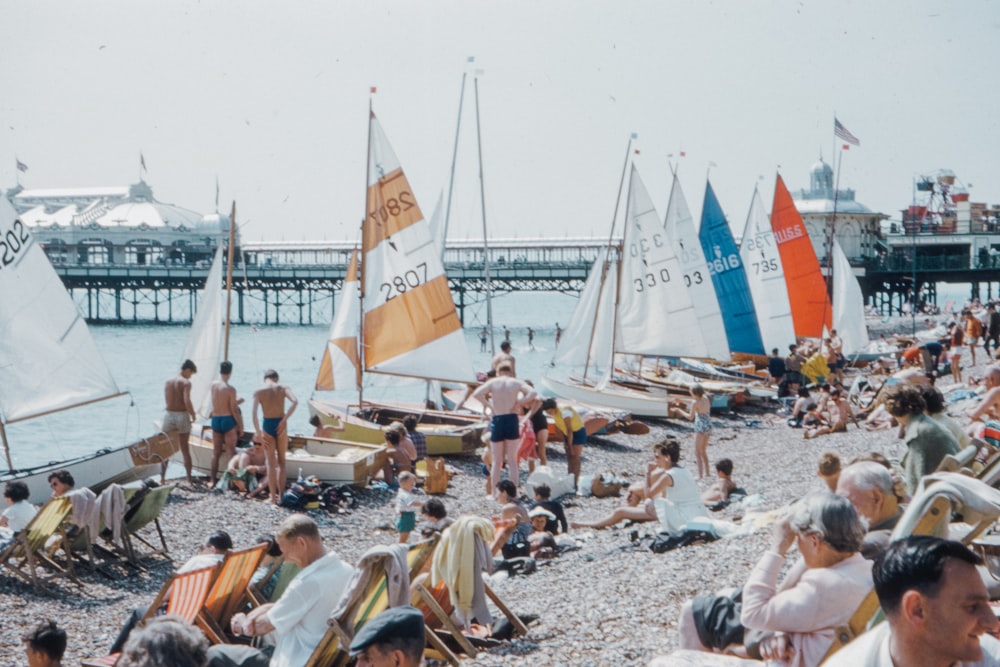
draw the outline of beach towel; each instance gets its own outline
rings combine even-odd
[[[409,587],[410,583],[407,559],[408,547],[404,544],[380,545],[371,548],[362,555],[347,586],[336,607],[330,614],[331,619],[343,619],[342,628],[353,637],[354,629],[352,625],[356,615],[357,607],[366,602],[365,593],[374,581],[384,573],[387,581],[386,592],[389,607],[405,606],[409,603],[410,595]]]
[[[100,495],[97,499],[95,510],[91,513],[89,527],[91,539],[95,538],[99,533],[102,520],[105,527],[111,529],[114,543],[122,545],[122,525],[126,507],[126,502],[123,489],[117,484],[110,484]]]
[[[430,573],[432,586],[443,581],[448,588],[450,600],[460,621],[467,626],[475,617],[481,624],[490,624],[492,619],[486,599],[482,576],[482,570],[493,570],[493,559],[488,546],[493,541],[494,529],[492,522],[484,518],[472,516],[462,516],[444,532],[434,554]]]

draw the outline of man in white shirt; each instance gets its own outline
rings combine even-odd
[[[305,514],[292,514],[278,528],[276,539],[286,560],[302,568],[277,602],[261,606],[247,614],[236,614],[230,623],[234,634],[255,637],[273,632],[277,639],[275,646],[260,651],[246,646],[220,645],[212,647],[209,652],[209,665],[213,667],[234,665],[280,667],[300,667],[306,663],[328,628],[328,619],[352,577],[353,568],[323,546],[317,524]]]
[[[874,586],[887,621],[859,637],[824,663],[828,667],[985,667],[1000,665],[1000,642],[986,633],[995,631],[1000,624],[990,606],[988,593],[976,567],[982,560],[961,543],[928,536],[911,536],[891,543],[873,569]]]

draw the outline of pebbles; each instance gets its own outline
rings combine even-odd
[[[656,655],[676,649],[676,622],[681,603],[693,595],[741,584],[768,543],[766,530],[654,555],[643,536],[656,532],[653,523],[598,531],[580,531],[582,548],[540,565],[536,574],[495,579],[494,589],[516,613],[539,615],[528,635],[479,656],[470,665],[643,665]],[[7,574],[0,575],[0,604],[4,621],[0,630],[0,664],[21,664],[24,659],[20,636],[37,621],[52,618],[67,629],[70,641],[64,664],[78,664],[81,659],[104,654],[132,607],[148,604],[172,569],[194,553],[211,530],[227,529],[238,547],[250,545],[259,534],[272,532],[288,511],[235,497],[179,488],[172,495],[161,520],[173,561],[160,558],[149,562],[147,573],[114,568],[119,578],[113,581],[96,572],[83,571],[84,591],[62,582],[54,596],[43,596]],[[869,433],[851,426],[848,432],[807,440],[770,413],[744,413],[714,418],[709,456],[712,461],[727,457],[735,461],[734,479],[749,492],[763,494],[762,510],[780,507],[823,484],[816,474],[817,461],[824,451],[836,451],[844,462],[864,452],[878,451],[897,459],[902,453],[893,432]],[[314,513],[327,544],[352,563],[370,546],[395,542],[396,532],[378,528],[393,525],[392,492],[366,490],[359,493],[359,507],[347,514]],[[638,478],[651,458],[650,445],[668,432],[679,436],[684,446],[681,465],[693,466],[693,434],[688,426],[656,424],[646,436],[617,435],[593,439],[585,449],[583,469],[587,475],[611,471],[623,477]],[[470,513],[487,517],[498,512],[498,505],[485,495],[485,482],[477,459],[449,461],[462,472],[454,477],[443,500],[451,516]],[[564,497],[569,520],[602,516],[623,502],[624,498]],[[549,446],[550,465],[560,472],[566,470],[561,445]],[[760,419],[759,427],[746,427],[746,419]],[[634,545],[628,535],[636,529],[640,538]],[[728,509],[717,517],[734,518]],[[713,480],[701,480],[700,485],[706,489]]]

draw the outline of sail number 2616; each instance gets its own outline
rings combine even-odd
[[[427,282],[428,278],[427,262],[421,262],[412,269],[408,270],[401,275],[393,276],[387,281],[382,283],[379,287],[380,292],[384,293],[386,302],[398,296]]]
[[[27,248],[30,242],[30,236],[22,221],[18,219],[14,221],[12,228],[4,233],[0,233],[0,269],[15,262],[22,251]]]

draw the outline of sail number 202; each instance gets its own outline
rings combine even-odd
[[[408,270],[401,275],[393,276],[386,282],[381,283],[379,290],[384,293],[386,302],[398,296],[427,282],[428,276],[427,262],[421,262],[413,269]]]
[[[417,205],[412,194],[408,191],[400,191],[398,197],[391,197],[385,200],[382,205],[370,211],[369,216],[374,223],[385,223],[390,216],[395,217]]]
[[[14,221],[12,228],[5,233],[0,233],[0,268],[7,266],[15,262],[21,252],[29,246],[30,237],[22,221],[18,219]]]

